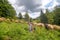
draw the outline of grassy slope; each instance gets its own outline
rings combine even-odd
[[[36,28],[34,32],[29,32],[28,27],[28,25],[24,23],[25,24],[20,23],[16,23],[12,22],[13,23],[5,22],[1,22],[0,25],[0,40],[9,40],[7,39],[16,40],[60,40],[60,31],[52,30],[46,30],[45,28],[35,27]]]

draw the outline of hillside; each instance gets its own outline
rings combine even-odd
[[[30,33],[28,24],[24,23],[20,23],[10,22],[6,21],[8,22],[0,22],[0,40],[60,40],[60,31],[56,30],[48,30],[43,27],[40,27],[34,26],[35,28],[35,30],[31,32]]]

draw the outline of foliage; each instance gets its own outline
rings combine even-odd
[[[54,13],[55,15],[54,20],[54,24],[60,25],[60,7],[55,7]]]
[[[23,18],[21,13],[19,13],[19,19],[22,19]]]
[[[60,40],[60,31],[54,30],[47,30],[43,27],[39,27],[35,26],[35,28],[34,32],[30,32],[28,29],[28,27],[29,29],[28,24],[23,23],[25,24],[20,23],[16,23],[12,22],[11,23],[1,22],[0,25],[0,40],[8,40],[6,39],[15,40]]]
[[[10,18],[14,18],[16,15],[16,13],[14,9],[11,4],[9,4],[8,0],[0,0],[0,17]]]
[[[48,23],[48,21],[47,16],[43,13],[42,9],[41,12],[40,19],[41,23]]]
[[[28,21],[30,20],[30,18],[28,14],[28,12],[26,12],[25,16],[25,20]]]
[[[52,24],[60,25],[60,7],[56,6],[58,7],[54,7],[56,8],[51,12],[50,13],[48,9],[46,9],[46,13],[44,14],[41,9],[40,21],[43,23],[47,23]]]
[[[53,24],[54,23],[54,19],[55,13],[54,15],[53,11],[51,12],[50,13],[48,9],[46,9],[46,14],[44,14],[48,17],[47,18],[49,24]]]

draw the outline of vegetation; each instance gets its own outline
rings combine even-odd
[[[11,18],[15,18],[16,14],[16,13],[14,9],[11,4],[9,4],[8,0],[0,0],[0,17]]]
[[[47,17],[43,12],[41,9],[40,21],[42,23],[48,23],[48,21]]]
[[[55,24],[60,25],[60,7],[55,7],[54,14],[55,12],[54,22]]]
[[[47,8],[46,11],[45,15],[41,9],[41,14],[39,18],[41,23],[46,23],[53,24],[60,25],[60,7],[56,6],[54,10],[50,12]]]
[[[60,40],[60,31],[54,30],[47,30],[43,27],[44,28],[36,26],[35,25],[35,30],[32,32],[29,31],[29,27],[28,24],[24,23],[23,24],[21,23],[9,22],[11,23],[7,22],[1,22],[0,25],[0,40]]]
[[[60,25],[60,8],[59,7],[55,7],[55,9],[52,12],[49,12],[49,10],[47,8],[46,13],[44,14],[43,11],[41,10],[41,14],[40,17],[39,17],[35,19],[33,21],[32,18],[29,17],[28,12],[26,12],[25,17],[23,20],[22,17],[21,13],[19,13],[19,19],[22,19],[22,21],[21,20],[18,20],[18,19],[14,20],[16,18],[16,11],[14,9],[11,4],[9,4],[8,0],[0,0],[0,16],[1,18],[0,18],[0,40],[60,40],[60,30],[49,30],[44,27],[41,27],[41,25],[40,26],[36,26],[35,25],[31,27],[35,27],[35,30],[31,32],[29,31],[29,25],[28,25],[28,21],[32,22],[36,24],[37,21],[38,23],[44,23],[44,24],[47,23],[47,24],[56,24],[55,27],[56,25]],[[36,20],[36,19],[38,19]],[[24,21],[24,20],[26,20]],[[51,28],[52,28],[52,27]],[[57,28],[57,27],[56,27]]]
[[[54,22],[54,18],[55,14],[53,12],[49,12],[47,8],[46,10],[46,14],[44,14],[48,17],[47,18],[49,24],[53,24]]]
[[[28,16],[28,12],[26,12],[25,17],[25,21],[29,21],[30,19],[29,14]]]
[[[19,13],[19,19],[22,19],[23,17],[21,13]]]

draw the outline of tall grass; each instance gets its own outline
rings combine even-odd
[[[35,26],[35,30],[32,32],[29,31],[28,28],[29,30],[28,24],[24,23],[20,23],[10,22],[12,23],[6,22],[1,22],[0,25],[0,40],[60,40],[60,31],[54,30],[48,30],[43,27],[43,28]]]

